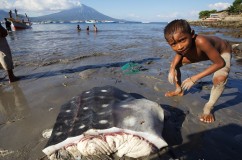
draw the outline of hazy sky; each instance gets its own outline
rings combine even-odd
[[[194,20],[198,19],[198,13],[203,10],[213,10],[211,9],[221,10],[225,9],[231,5],[235,0],[0,0],[0,9],[8,11],[11,9],[13,10],[16,8],[20,14],[27,13],[29,17],[33,17],[57,12],[77,6],[84,4],[108,16],[119,19],[133,20],[146,22],[155,21],[168,21],[179,18],[183,18],[187,19]]]

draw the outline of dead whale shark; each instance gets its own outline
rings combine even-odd
[[[103,87],[97,87],[83,92],[79,95],[74,97],[68,102],[62,106],[53,128],[51,135],[43,151],[47,155],[49,159],[80,159],[83,157],[102,155],[110,156],[115,155],[119,157],[125,157],[138,158],[147,156],[167,146],[166,141],[162,138],[162,133],[164,121],[164,112],[160,105],[157,103],[144,98],[137,98],[119,89],[112,86],[105,86]]]

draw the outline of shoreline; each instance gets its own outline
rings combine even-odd
[[[26,77],[10,85],[6,84],[0,87],[2,91],[1,95],[2,104],[11,103],[3,108],[8,115],[7,119],[1,119],[1,127],[0,136],[2,137],[0,145],[0,159],[8,160],[17,159],[21,160],[32,159],[47,159],[42,151],[48,140],[41,135],[44,131],[52,128],[59,113],[61,106],[83,91],[96,87],[110,85],[118,88],[128,93],[133,93],[138,94],[148,99],[159,103],[162,107],[170,112],[171,117],[165,121],[163,133],[164,138],[173,149],[174,154],[178,157],[189,157],[193,159],[200,158],[191,153],[195,152],[203,158],[209,152],[215,149],[223,157],[231,156],[235,158],[241,156],[240,148],[234,146],[241,141],[234,138],[242,133],[242,128],[241,124],[242,120],[241,98],[242,86],[241,80],[242,74],[239,68],[232,68],[230,77],[224,93],[216,105],[214,112],[216,120],[213,124],[203,124],[198,118],[208,97],[211,85],[211,81],[210,77],[205,78],[196,85],[182,97],[164,97],[166,91],[174,89],[174,87],[168,83],[166,72],[168,66],[162,62],[162,56],[161,59],[140,62],[139,64],[148,69],[134,74],[124,74],[119,65],[107,66],[100,66],[96,68],[87,68],[84,70],[77,70],[64,74],[54,74],[61,69],[59,65],[43,66],[36,69],[29,67],[22,67],[16,68],[16,75],[21,75],[32,73],[43,73],[37,77],[33,76]],[[189,67],[184,67],[183,72],[195,72],[203,68],[203,62]],[[223,153],[225,144],[236,149],[233,152],[229,150]],[[76,68],[81,64],[75,63],[67,65],[69,69]],[[208,141],[212,139],[215,141],[216,147]],[[161,65],[165,69],[161,72],[159,68]],[[233,145],[226,143],[231,141],[235,143]],[[218,141],[212,137],[218,136]],[[229,129],[229,132],[223,132]],[[206,143],[210,144],[209,148]],[[200,148],[197,146],[204,146]],[[213,158],[217,158],[211,155]]]
[[[232,36],[230,37],[238,38],[242,38],[242,21],[222,21],[224,20],[218,21],[205,21],[200,20],[196,21],[189,21],[190,25],[195,26],[209,27],[214,28],[223,29],[227,29],[227,31],[222,32],[222,34]],[[221,31],[220,32],[221,34]]]

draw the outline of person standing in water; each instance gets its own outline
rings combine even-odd
[[[7,72],[9,79],[9,83],[14,82],[19,80],[19,78],[14,75],[13,71],[14,67],[13,65],[12,56],[10,48],[6,39],[6,37],[8,34],[7,30],[0,24],[0,62],[2,66]]]
[[[78,23],[77,28],[78,29],[76,30],[81,31],[80,25]]]
[[[97,32],[98,31],[96,26],[97,25],[93,24],[94,30],[94,32]]]

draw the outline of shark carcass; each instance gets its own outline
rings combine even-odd
[[[162,133],[164,121],[164,111],[158,103],[149,100],[142,97],[138,98],[132,95],[112,86],[105,86],[103,87],[96,87],[90,90],[84,92],[77,96],[72,98],[69,102],[63,105],[57,118],[50,137],[43,151],[48,157],[50,159],[81,159],[81,157],[85,157],[106,155],[108,157],[115,155],[118,157],[125,157],[137,158],[147,156],[167,146],[167,144],[163,138]]]

